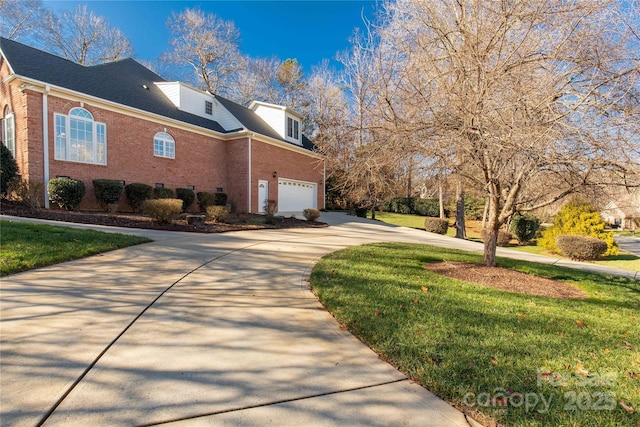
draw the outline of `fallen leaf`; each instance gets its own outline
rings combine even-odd
[[[631,377],[629,378],[640,380],[640,374],[639,374],[635,372],[631,372],[631,371],[627,374]]]
[[[606,354],[610,353],[610,350],[607,348],[606,347],[604,351]]]
[[[421,286],[421,289],[423,293],[427,293],[428,292],[428,288],[424,286]]]
[[[623,343],[623,347],[628,350],[632,350],[632,345],[628,342],[624,341]]]
[[[421,336],[424,336],[424,332],[419,329],[416,329],[416,333]]]
[[[498,360],[493,357],[492,356],[491,361],[492,365],[497,366],[499,364]]]
[[[622,409],[631,414],[635,413],[635,409],[631,406],[626,404],[625,402],[621,400],[619,403]]]
[[[382,313],[380,310],[376,309],[375,312],[375,316],[378,316],[379,317]]]
[[[536,306],[536,303],[532,301],[529,301],[528,304],[530,306]]]
[[[527,315],[522,313],[518,313],[517,316],[521,318],[526,318],[527,316]]]
[[[418,304],[419,303],[419,299],[415,299],[413,302],[414,304]]]
[[[585,328],[586,326],[587,325],[583,322],[577,319],[575,321],[577,325],[581,328]]]
[[[584,368],[582,364],[578,364],[576,367],[576,373],[577,373],[586,377],[589,377],[590,375],[589,371],[585,369]]]

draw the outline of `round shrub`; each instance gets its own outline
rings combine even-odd
[[[355,208],[355,216],[357,217],[366,218],[367,216],[368,209],[363,207],[359,207]]]
[[[96,198],[103,210],[108,211],[110,205],[118,203],[119,200],[124,188],[123,182],[119,180],[103,179],[95,179],[91,182],[93,183]]]
[[[144,201],[151,198],[153,192],[153,188],[149,185],[141,183],[133,183],[125,185],[125,193],[130,205],[134,212],[138,212],[140,209]]]
[[[224,222],[227,218],[229,214],[229,210],[224,206],[211,205],[206,208],[206,214],[207,220],[215,223],[220,222]]]
[[[196,197],[194,191],[186,188],[176,188],[176,198],[177,198],[183,201],[182,212],[186,212],[193,203]]]
[[[523,215],[515,215],[512,220],[510,230],[516,237],[520,244],[525,244],[534,238],[540,225],[540,220],[532,214],[525,214]]]
[[[447,232],[449,224],[448,220],[439,218],[431,217],[426,217],[424,221],[424,226],[426,231],[439,234],[445,235]]]
[[[86,188],[83,181],[69,178],[54,178],[49,181],[48,185],[49,199],[64,209],[70,211],[76,209],[79,205],[86,192]]]
[[[511,240],[513,239],[513,235],[510,233],[506,231],[501,229],[502,230],[498,230],[496,245],[500,247],[504,247],[508,245]],[[486,229],[482,229],[481,232],[481,239],[484,241],[482,242],[486,241],[487,231]]]
[[[207,192],[199,192],[197,193],[198,205],[199,207],[201,212],[206,212],[207,207],[215,205],[215,199],[216,201],[214,194]]]
[[[227,193],[223,193],[219,192],[214,194],[214,204],[217,206],[226,206],[228,199]]]
[[[9,182],[13,179],[18,175],[18,167],[16,162],[11,152],[5,145],[0,143],[0,195],[6,195],[8,187]]]
[[[179,216],[182,210],[182,200],[178,199],[166,199],[155,199],[145,200],[142,204],[142,210],[144,214],[148,215],[158,223],[163,224],[168,224]]]
[[[154,188],[154,197],[157,199],[173,199],[174,197],[174,193],[172,189],[168,188],[161,187],[158,187]]]
[[[308,208],[303,210],[303,214],[306,220],[310,222],[314,222],[320,215],[320,211],[316,209],[310,208]]]
[[[607,243],[602,240],[590,236],[574,235],[560,235],[556,237],[556,245],[563,255],[575,260],[595,260],[601,258],[603,254],[607,251]]]

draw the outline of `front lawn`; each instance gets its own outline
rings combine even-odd
[[[4,221],[0,221],[0,277],[19,272],[88,256],[150,241],[145,238],[120,234],[108,233],[55,226]]]
[[[383,243],[345,249],[326,256],[318,262],[312,273],[311,284],[319,298],[335,317],[377,352],[412,378],[457,407],[486,423],[492,420],[510,426],[638,426],[638,415],[630,412],[640,410],[640,280],[599,275],[569,269],[505,259],[498,259],[501,266],[564,281],[586,292],[586,299],[560,299],[513,293],[449,278],[426,270],[425,263],[445,260],[454,261],[481,262],[481,255],[460,251],[421,245]]]

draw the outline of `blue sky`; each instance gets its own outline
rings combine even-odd
[[[79,4],[86,4],[94,13],[106,17],[112,25],[122,30],[130,40],[135,50],[135,58],[143,60],[155,60],[169,48],[166,22],[173,12],[179,12],[188,7],[197,7],[207,12],[214,13],[224,20],[233,21],[240,32],[240,48],[244,54],[254,57],[277,57],[281,59],[296,58],[307,73],[324,59],[334,60],[337,52],[348,49],[350,38],[355,28],[363,26],[362,15],[372,20],[376,6],[375,0],[344,0],[322,1],[292,0],[287,1],[275,0],[222,0],[200,1],[116,0],[78,1],[44,0],[45,5],[56,10],[73,9]]]

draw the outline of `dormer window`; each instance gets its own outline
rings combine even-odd
[[[294,119],[290,117],[287,117],[287,137],[292,138],[296,140],[299,140],[299,121]]]
[[[211,101],[205,101],[205,113],[208,115],[212,115],[212,107],[213,105]]]

